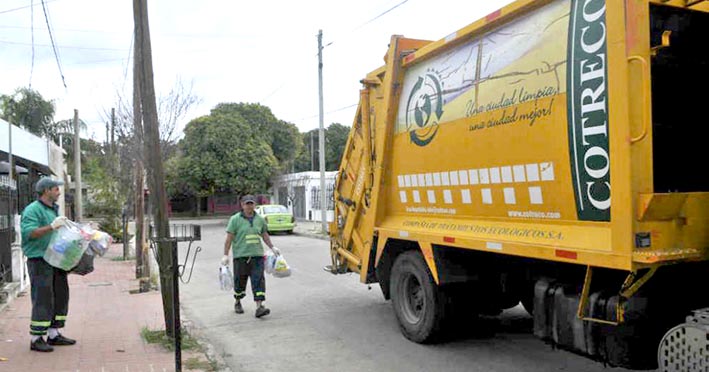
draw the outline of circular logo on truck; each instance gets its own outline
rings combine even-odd
[[[424,76],[419,77],[417,81],[411,89],[407,103],[406,114],[406,128],[410,135],[411,141],[418,146],[427,146],[435,137],[439,128],[438,124],[443,112],[443,106],[442,91],[440,79],[434,72],[429,70]]]

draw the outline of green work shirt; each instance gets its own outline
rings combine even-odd
[[[260,238],[267,230],[267,226],[265,220],[259,215],[254,213],[253,219],[250,221],[239,212],[231,217],[228,223],[226,231],[234,235],[231,245],[233,258],[263,256],[264,253]]]
[[[45,226],[50,225],[58,215],[58,206],[55,204],[51,207],[38,200],[36,200],[27,206],[22,212],[21,221],[22,250],[25,256],[32,258],[43,257],[45,252],[54,233],[53,231],[38,238],[30,238],[31,233],[38,228]]]

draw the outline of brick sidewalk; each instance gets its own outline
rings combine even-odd
[[[66,326],[61,333],[77,340],[77,345],[56,347],[53,353],[42,353],[30,351],[29,325],[31,312],[31,302],[29,288],[0,313],[0,358],[8,358],[0,362],[0,371],[65,371],[134,372],[175,371],[174,353],[156,344],[148,344],[141,338],[141,330],[145,328],[151,330],[164,329],[162,301],[159,291],[133,294],[129,292],[138,287],[135,278],[135,261],[116,261],[111,259],[121,254],[122,246],[114,244],[105,257],[95,259],[95,271],[85,276],[69,275],[70,294],[69,313]],[[207,361],[203,353],[182,350],[182,369],[186,371],[185,361],[193,357]]]

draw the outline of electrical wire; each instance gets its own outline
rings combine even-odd
[[[32,5],[24,6],[20,7],[6,10],[2,11],[0,11],[0,14],[10,13],[11,12],[24,9],[29,8],[33,5],[31,4]],[[46,3],[48,3],[56,1],[57,0],[46,0]]]
[[[128,58],[127,56],[124,72],[124,77],[121,90],[125,89],[125,85],[127,80],[127,77],[129,66],[131,62],[131,57],[133,50],[133,45],[135,37],[135,30],[131,35],[131,40],[128,52]]]
[[[64,49],[70,49],[91,50],[95,50],[116,51],[123,51],[126,49],[113,48],[91,47],[69,46],[65,45],[61,47]],[[0,40],[0,43],[6,44],[21,45],[31,46],[33,44],[27,43],[17,42],[4,40]],[[54,47],[53,45],[45,44],[36,44],[35,42],[34,46],[47,47]]]
[[[373,22],[402,5],[408,2],[410,0],[403,0],[387,10],[383,12],[363,23],[356,27],[350,31],[350,34]],[[323,48],[330,46],[334,44],[335,40],[333,40],[323,46]]]
[[[48,17],[45,0],[41,0],[42,5],[46,23],[52,45],[52,48],[54,52],[55,58],[59,71],[62,81],[63,85],[67,90],[67,86],[59,58],[58,53],[54,39],[51,29]]]
[[[32,81],[33,73],[35,58],[34,32],[34,27],[33,6],[34,0],[30,0],[31,4],[30,3],[31,17],[30,15],[31,21],[31,41],[32,39],[31,67],[28,87],[29,87],[30,91],[32,87]]]

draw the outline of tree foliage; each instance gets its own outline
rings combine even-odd
[[[265,192],[268,188],[270,179],[278,170],[278,162],[269,144],[258,131],[259,127],[254,125],[237,112],[232,110],[226,110],[220,105],[208,115],[191,121],[185,128],[184,137],[180,144],[180,158],[169,164],[168,181],[168,189],[173,192],[189,190],[189,194],[204,196],[219,192],[228,192],[238,194]]]
[[[342,125],[338,123],[333,123],[325,129],[325,165],[326,171],[338,171],[344,149],[350,132],[350,127]],[[299,151],[294,162],[294,172],[311,171],[319,171],[319,130],[315,129],[301,134],[300,135],[302,146]],[[311,160],[314,155],[314,170],[311,166]],[[311,142],[313,149],[311,154]]]
[[[333,171],[339,170],[342,156],[350,131],[350,127],[342,125],[338,123],[332,123],[326,130],[325,135],[326,139],[325,154],[326,170]]]
[[[53,103],[44,99],[40,93],[27,87],[17,88],[13,95],[4,95],[0,96],[0,118],[23,128],[36,135],[51,138],[55,138],[56,135],[53,123],[55,108]]]
[[[235,115],[241,116],[245,121],[248,126],[252,128],[255,134],[270,146],[282,171],[288,171],[294,160],[300,144],[298,140],[299,134],[297,127],[293,124],[277,119],[268,107],[259,104],[243,103],[221,103],[212,110],[212,114]]]
[[[111,173],[101,157],[94,156],[87,159],[86,163],[82,163],[84,181],[89,185],[90,189],[86,208],[87,214],[102,218],[101,223],[101,229],[109,233],[116,239],[120,239],[122,230],[120,218],[126,201],[126,194],[122,189],[118,178],[114,177]]]

